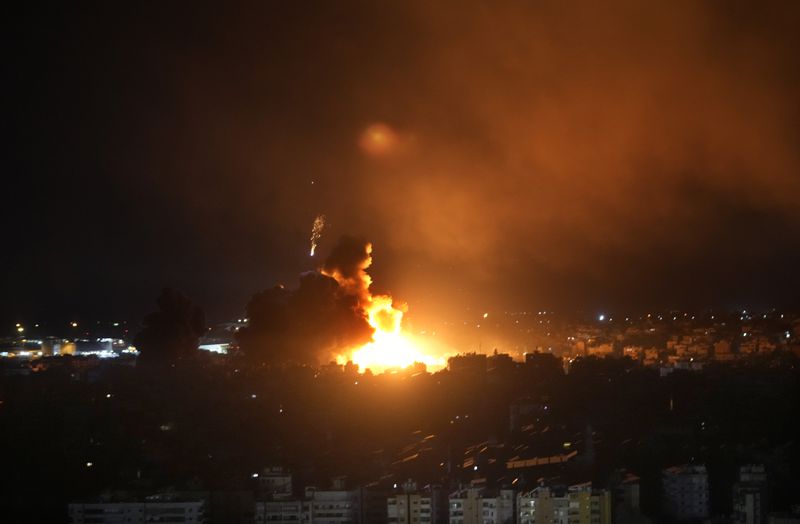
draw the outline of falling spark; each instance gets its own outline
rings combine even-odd
[[[315,219],[312,226],[312,230],[310,240],[311,244],[310,251],[310,256],[313,257],[325,225],[325,216],[320,214]]]

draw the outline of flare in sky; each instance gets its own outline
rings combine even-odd
[[[311,244],[310,251],[310,256],[313,257],[325,225],[325,216],[321,214],[317,215],[313,222],[311,235],[310,240]]]

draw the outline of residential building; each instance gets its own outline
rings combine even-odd
[[[606,490],[593,490],[590,483],[586,483],[569,487],[565,492],[557,493],[551,487],[541,486],[531,491],[520,493],[517,497],[517,506],[518,524],[611,524],[611,503],[610,492]]]
[[[480,489],[474,488],[467,488],[452,493],[449,498],[449,520],[450,524],[481,524],[481,511]]]
[[[358,491],[346,490],[318,490],[310,486],[305,493],[304,520],[310,524],[354,524],[359,522]]]
[[[292,478],[291,474],[282,468],[278,467],[265,468],[261,473],[254,474],[258,481],[258,486],[262,496],[267,496],[273,498],[283,498],[292,496]]]
[[[768,509],[767,492],[767,475],[763,465],[747,465],[740,468],[739,477],[733,488],[733,516],[735,522],[743,524],[765,524]]]
[[[615,507],[624,505],[628,508],[638,511],[640,508],[640,478],[637,476],[625,470],[620,470],[615,474],[619,477],[613,486],[613,504]]]
[[[200,524],[206,522],[206,500],[187,500],[162,496],[149,497],[145,501],[80,503],[70,503],[68,507],[68,513],[71,524],[142,524],[154,522],[164,522],[194,524]]]
[[[540,486],[528,492],[522,492],[517,495],[517,524],[553,524],[555,521],[554,497],[552,491],[547,486]]]
[[[392,524],[437,524],[447,521],[447,500],[441,488],[430,487],[418,492],[414,483],[406,483],[402,492],[391,495],[386,499],[387,515],[387,523]]]
[[[568,508],[568,524],[611,524],[611,506],[610,493],[606,490],[593,490],[590,482],[569,487],[567,492]]]
[[[708,475],[704,465],[683,465],[665,469],[662,473],[662,511],[678,521],[709,518],[709,498]]]
[[[480,506],[481,524],[513,524],[515,511],[515,495],[513,490],[501,490],[495,496],[482,496],[480,499]]]
[[[287,499],[266,500],[255,501],[255,511],[254,520],[256,524],[264,523],[277,524],[295,524],[303,521],[305,506],[304,501],[300,499]]]

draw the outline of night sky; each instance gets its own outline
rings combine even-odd
[[[800,3],[796,2],[472,2],[372,2],[143,3],[43,4],[4,16],[5,154],[3,185],[2,321],[140,318],[165,284],[177,287],[206,309],[212,322],[240,315],[250,295],[280,282],[294,286],[300,273],[316,267],[343,233],[364,236],[374,244],[373,286],[408,301],[412,313],[451,315],[467,307],[577,309],[798,306],[800,280]],[[329,219],[316,258],[308,257],[310,227],[320,212]]]

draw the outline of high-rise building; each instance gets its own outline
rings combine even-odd
[[[517,524],[553,524],[555,518],[554,497],[549,487],[541,486],[527,492],[519,493],[517,497],[518,517]]]
[[[443,496],[445,492],[441,488],[431,487],[418,491],[414,483],[406,483],[402,492],[389,496],[386,501],[387,507],[387,523],[392,524],[439,524],[447,521],[446,515],[447,499]]]
[[[613,521],[617,524],[635,524],[648,521],[640,511],[640,478],[627,470],[622,469],[614,472],[612,479],[612,505]]]
[[[567,493],[568,507],[568,524],[611,524],[611,506],[610,493],[606,490],[593,490],[590,483],[580,484],[581,485],[570,486]]]
[[[683,465],[668,468],[662,471],[662,509],[664,513],[679,521],[683,520],[702,519],[709,518],[709,496],[708,475],[704,465]]]
[[[279,467],[272,467],[264,469],[261,473],[253,474],[257,479],[260,492],[260,495],[272,498],[283,498],[292,496],[292,475],[287,471]]]
[[[632,510],[638,511],[640,508],[640,481],[639,477],[625,470],[621,470],[616,473],[618,477],[613,487],[613,503],[614,507],[623,505]]]
[[[734,521],[743,524],[765,524],[768,509],[767,496],[767,475],[763,465],[747,465],[740,468],[739,477],[733,488],[733,503]]]
[[[350,490],[317,490],[313,488],[306,488],[306,503],[305,510],[306,522],[317,524],[354,524],[359,522],[358,499],[358,493]]]
[[[263,500],[259,500],[255,502],[255,509],[254,520],[256,524],[266,523],[275,524],[295,524],[303,521],[304,515],[304,501],[300,499],[281,498],[283,499]]]
[[[346,489],[346,479],[342,477],[334,479],[332,489],[322,490],[312,487],[305,487],[304,497],[292,497],[291,476],[276,470],[265,471],[266,481],[259,475],[259,484],[263,489],[254,507],[254,519],[256,523],[285,524],[293,524],[301,522],[305,524],[359,524],[386,522],[386,499],[383,493],[360,488],[354,489]]]
[[[187,500],[176,497],[157,497],[149,497],[146,501],[125,502],[70,503],[68,507],[69,520],[71,524],[143,524],[153,522],[164,522],[194,524],[201,524],[206,522],[206,502],[202,500]]]
[[[590,483],[570,486],[566,491],[559,493],[546,486],[540,486],[528,492],[520,493],[517,498],[517,506],[518,524],[611,524],[611,514],[610,493],[606,490],[593,490]]]
[[[480,504],[481,524],[513,524],[515,512],[515,495],[513,490],[502,490],[491,496],[482,496]]]
[[[476,488],[465,488],[452,493],[449,498],[449,506],[450,524],[513,524],[515,517],[515,497],[513,490],[501,490],[495,493],[491,493],[485,490]]]
[[[450,524],[480,524],[480,489],[472,488],[458,490],[449,496],[449,520]]]
[[[301,498],[292,498],[292,475],[281,467],[271,467],[265,469],[260,473],[254,474],[258,485],[258,492],[254,510],[254,522],[259,523],[268,522],[272,524],[289,524],[298,523],[303,520],[305,507],[304,502]]]

